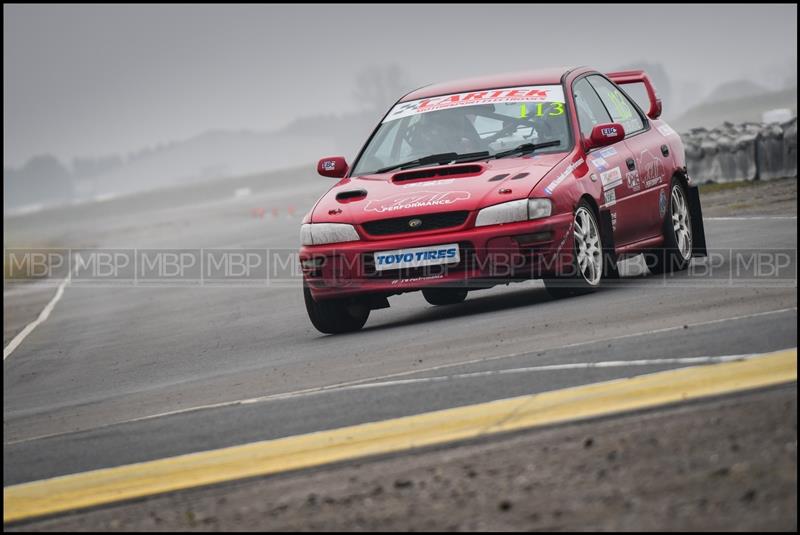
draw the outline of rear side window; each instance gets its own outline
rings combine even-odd
[[[589,138],[594,125],[612,122],[610,117],[599,97],[586,78],[582,78],[573,85],[574,98],[581,132],[584,138]]]
[[[594,75],[587,77],[610,114],[613,121],[621,124],[625,130],[626,134],[634,133],[640,131],[644,128],[644,123],[635,106],[626,95],[621,92],[617,87],[601,76]]]

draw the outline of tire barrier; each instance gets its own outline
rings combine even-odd
[[[686,151],[686,159],[689,175],[700,183],[712,182],[719,183],[750,180],[768,180],[789,177],[797,178],[797,117],[782,123],[747,123],[736,125],[727,122],[715,129],[695,128],[681,135]]]

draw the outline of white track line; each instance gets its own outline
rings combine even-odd
[[[704,221],[741,221],[764,220],[796,220],[798,216],[731,216],[729,217],[703,217]]]
[[[476,372],[411,379],[353,384],[331,388],[274,395],[206,406],[203,408],[225,407],[225,406],[278,400],[315,395],[323,393],[378,388],[412,384],[436,382],[499,375],[579,369],[606,368],[638,366],[657,366],[675,364],[688,364],[692,365],[735,361],[750,358],[759,354],[744,354],[738,355],[651,359],[645,360],[585,362],[548,365]],[[135,422],[201,409],[194,408],[136,418],[113,423],[81,431],[89,431],[104,428],[109,426]],[[4,445],[12,445],[65,435],[73,432],[65,432],[37,436],[5,442]]]
[[[645,360],[615,361],[561,364],[493,371],[456,374],[451,376],[388,381],[393,378],[467,365],[523,356],[538,352],[557,350],[685,329],[683,325],[640,332],[554,347],[538,349],[534,352],[521,352],[447,364],[421,369],[401,372],[290,392],[196,406],[143,416],[101,425],[93,428],[78,430],[73,432],[84,432],[112,426],[143,421],[198,411],[275,401],[330,392],[430,381],[441,381],[453,378],[464,378],[507,373],[525,373],[533,371],[546,371],[596,367],[653,366],[671,364],[692,364],[718,362],[748,358],[750,354],[740,355],[673,358]],[[782,309],[688,324],[688,328],[704,326],[795,311],[797,307]],[[3,445],[10,445],[74,433],[64,432],[37,436],[7,442]]]
[[[679,330],[684,330],[684,325],[634,333],[553,347],[481,358],[418,369],[340,383],[290,392],[205,405],[171,411],[140,417],[123,422],[133,422],[188,412],[239,405],[244,405],[320,393],[366,383],[371,383],[399,377],[424,373],[450,368],[524,356],[532,353],[565,349],[606,342]],[[713,320],[691,324],[686,327],[697,327],[788,312],[797,310],[796,306],[782,309]]]
[[[465,379],[498,375],[518,374],[545,371],[557,371],[564,370],[642,366],[656,366],[676,364],[702,364],[728,362],[749,359],[759,354],[753,354],[672,358],[606,361],[569,363],[483,371],[439,376],[369,383],[347,386],[336,390],[337,392],[349,390],[369,389],[382,387],[445,381],[460,379]]]
[[[63,295],[65,286],[70,282],[72,274],[70,271],[66,278],[60,283],[54,296],[42,310],[37,318],[26,326],[20,333],[18,333],[4,349],[3,356],[4,362],[13,352],[36,327],[47,320],[53,309]]]

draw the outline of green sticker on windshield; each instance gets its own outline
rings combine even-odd
[[[617,113],[618,117],[624,121],[625,120],[630,119],[633,115],[632,111],[623,97],[618,90],[614,90],[613,93],[609,94],[610,99]]]

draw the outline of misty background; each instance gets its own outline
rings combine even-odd
[[[643,67],[651,76],[664,102],[664,119],[681,132],[696,126],[716,127],[723,122],[761,121],[763,112],[782,107],[797,111],[797,5],[381,5],[107,5],[4,5],[4,212],[31,211],[55,204],[93,202],[147,190],[190,185],[303,166],[313,175],[317,158],[342,153],[350,161],[388,106],[404,93],[431,82],[562,65],[589,65],[603,71]],[[280,180],[280,173],[270,173],[270,180]]]

